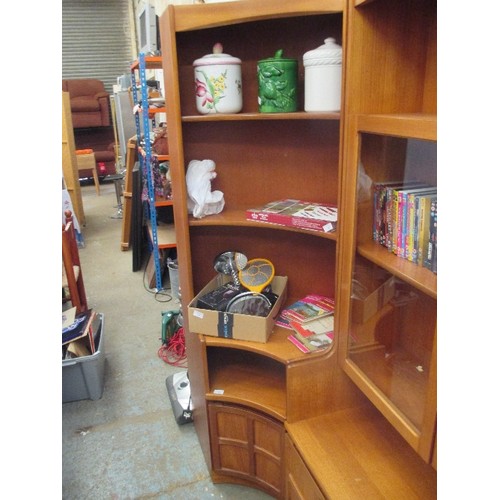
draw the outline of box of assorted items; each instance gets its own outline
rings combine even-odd
[[[188,306],[189,328],[191,332],[226,338],[266,343],[271,334],[276,320],[287,295],[287,276],[274,276],[274,267],[267,259],[254,259],[247,262],[246,257],[233,252],[225,252],[216,257],[215,268],[220,273],[206,285],[194,298]]]
[[[104,349],[104,315],[90,310],[75,315],[74,309],[63,312],[62,373],[62,403],[86,399],[97,400],[102,397],[104,382],[104,366],[105,362]]]

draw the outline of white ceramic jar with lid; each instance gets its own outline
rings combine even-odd
[[[241,60],[235,57],[223,53],[223,48],[220,43],[216,43],[213,48],[213,53],[204,56],[198,59],[193,62],[194,70],[196,104],[198,112],[202,114],[217,113],[237,113],[241,111],[242,103]]]
[[[335,112],[340,111],[341,105],[342,61],[342,47],[335,43],[335,39],[330,37],[326,39],[324,44],[316,49],[309,51],[304,54],[303,59],[305,70],[305,93],[304,108],[306,112]]]

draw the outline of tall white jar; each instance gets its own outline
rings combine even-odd
[[[221,113],[237,113],[241,111],[242,107],[242,92],[241,59],[223,53],[223,49],[222,44],[218,43],[214,45],[212,54],[208,54],[198,59],[193,62],[194,69],[195,91],[196,104],[198,112],[202,114]]]
[[[335,112],[340,111],[341,105],[342,61],[342,47],[335,43],[335,39],[330,37],[326,39],[324,44],[316,49],[309,51],[304,54],[303,59],[305,70],[305,103],[304,108],[306,112]]]

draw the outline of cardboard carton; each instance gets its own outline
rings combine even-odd
[[[230,281],[230,276],[220,275],[209,282],[191,302],[188,306],[188,323],[190,332],[213,336],[266,343],[272,332],[278,315],[287,295],[287,277],[275,276],[271,284],[273,292],[279,296],[267,317],[255,316],[244,314],[237,314],[205,309],[198,307],[198,298]]]

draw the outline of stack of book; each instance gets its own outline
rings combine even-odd
[[[62,312],[62,337],[63,359],[67,359],[91,355],[95,353],[98,342],[96,338],[99,330],[100,322],[100,316],[91,309],[78,314],[76,312],[76,306],[68,310]]]
[[[437,272],[437,188],[415,182],[403,183],[395,181],[391,182],[378,183],[374,184],[374,206],[373,239],[396,255],[416,264]]]
[[[335,304],[333,299],[319,295],[309,294],[286,308],[282,310],[276,324],[291,330],[288,340],[294,344],[298,349],[305,353],[311,352],[328,347],[333,342],[334,334],[334,308]]]

